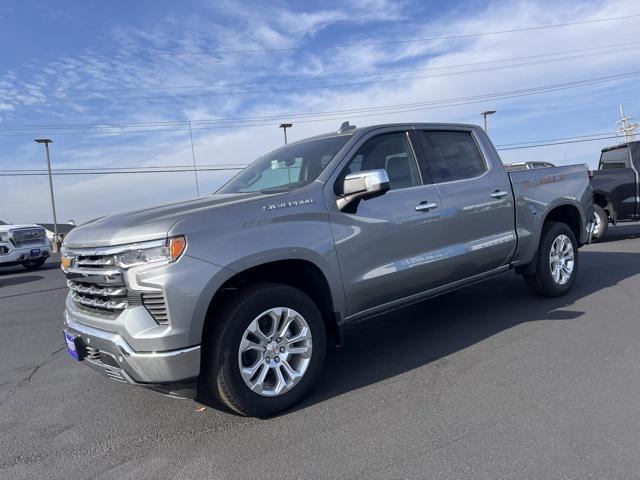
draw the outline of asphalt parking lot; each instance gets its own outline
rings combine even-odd
[[[638,478],[640,464],[640,224],[612,227],[607,241],[581,249],[578,283],[567,297],[546,300],[533,296],[512,272],[355,327],[348,332],[345,346],[333,352],[321,381],[310,398],[292,412],[267,420],[241,418],[209,408],[201,412],[194,401],[171,399],[152,392],[116,383],[71,360],[63,349],[61,319],[67,287],[54,261],[34,273],[17,268],[0,270],[0,478],[24,479],[45,478],[514,478]]]

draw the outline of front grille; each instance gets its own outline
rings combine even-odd
[[[158,324],[163,325],[168,323],[168,315],[167,308],[163,292],[153,293],[148,293],[146,292],[142,294],[142,302],[145,307]]]
[[[69,267],[65,270],[67,277],[67,284],[71,291],[70,295],[72,300],[79,309],[111,319],[115,318],[128,308],[144,306],[153,319],[160,325],[165,325],[169,323],[168,311],[163,291],[145,292],[129,291],[124,281],[124,271],[118,268],[113,249],[103,253],[99,250],[69,251],[65,253],[71,260]]]
[[[97,311],[104,314],[108,314],[117,315],[128,306],[127,297],[127,290],[125,286],[108,286],[69,280],[67,284],[71,291],[71,297],[78,305],[84,308]]]
[[[111,267],[115,266],[115,258],[110,255],[79,255],[75,261],[75,265],[80,268],[87,268],[98,269],[107,267]]]
[[[11,231],[12,241],[15,246],[19,248],[31,246],[40,246],[46,244],[46,231],[42,228],[26,228],[24,229],[19,229]]]
[[[81,309],[104,316],[115,318],[119,314],[128,307],[128,294],[121,270],[115,268],[115,259],[113,255],[79,254],[73,258],[73,265],[67,272],[67,284],[71,291],[71,297],[76,305]]]

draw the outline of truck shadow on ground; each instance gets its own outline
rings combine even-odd
[[[44,277],[39,275],[21,275],[23,276],[18,276],[6,278],[2,278],[0,275],[0,290],[4,287],[19,285],[32,282],[38,281],[44,279]]]
[[[503,274],[476,285],[407,307],[349,328],[346,332],[344,346],[329,352],[323,375],[310,396],[293,410],[299,410],[341,394],[367,386],[421,367],[486,339],[498,333],[525,322],[569,320],[578,321],[585,313],[570,309],[576,300],[617,284],[624,279],[640,273],[640,253],[613,253],[582,250],[580,257],[581,262],[578,276],[572,292],[561,298],[544,298],[531,295],[521,278],[512,273]]]
[[[2,281],[2,277],[6,277],[10,275],[22,274],[27,275],[37,274],[39,272],[49,270],[55,270],[60,268],[59,262],[51,260],[48,260],[43,266],[36,270],[30,271],[26,270],[23,266],[19,265],[8,267],[4,267],[0,268],[0,281]],[[0,285],[4,285],[1,282]]]
[[[615,226],[610,226],[607,233],[604,238],[597,243],[604,243],[630,239],[640,238],[640,223],[634,223],[632,224],[619,224]]]

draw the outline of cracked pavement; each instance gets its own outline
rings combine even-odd
[[[638,478],[640,461],[640,224],[612,227],[607,241],[581,249],[580,271],[573,292],[559,300],[532,297],[521,279],[509,272],[485,282],[370,321],[347,332],[345,346],[331,353],[324,374],[310,398],[293,411],[267,421],[242,418],[200,406],[192,401],[167,398],[153,392],[113,382],[66,356],[61,330],[66,289],[63,276],[52,262],[41,271],[27,272],[18,268],[0,270],[0,478],[22,479],[45,478],[345,478],[422,478],[615,479]]]

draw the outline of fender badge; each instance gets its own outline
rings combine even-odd
[[[270,211],[278,209],[285,208],[301,206],[310,204],[314,203],[314,199],[306,199],[302,200],[295,200],[267,205],[262,207],[264,211]]]

